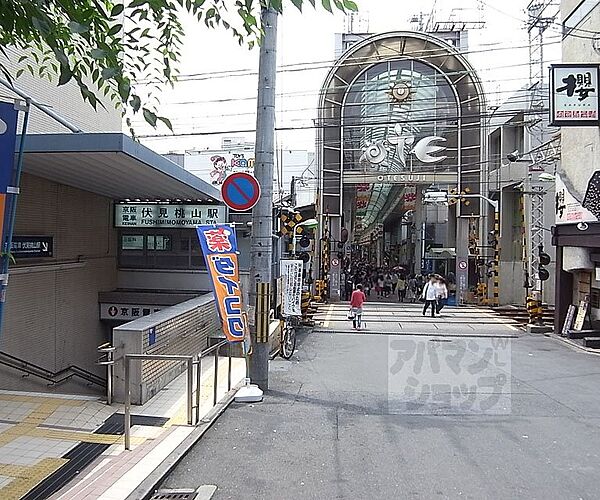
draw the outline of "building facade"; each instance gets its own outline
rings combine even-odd
[[[589,309],[591,321],[595,324],[600,318],[600,276],[598,272],[600,265],[600,203],[598,196],[600,169],[600,131],[597,114],[593,117],[591,126],[578,126],[572,123],[561,126],[561,165],[557,171],[554,240],[556,247],[557,270],[555,330],[561,332],[570,305],[586,304]],[[597,70],[597,66],[581,66],[579,72],[574,68],[578,65],[596,65],[600,63],[599,43],[597,34],[600,30],[600,5],[597,1],[562,0],[561,5],[561,16],[563,20],[563,33],[562,52],[563,64],[575,65],[571,73],[577,86],[574,90],[583,98],[578,101],[583,102],[595,99],[597,112],[598,87],[582,96],[577,78],[587,79],[587,74]],[[557,95],[562,84],[570,77],[564,74],[565,80],[559,81],[554,90]]]
[[[484,153],[484,130],[481,119],[485,104],[482,88],[475,71],[455,47],[437,35],[417,32],[393,32],[363,38],[352,45],[336,62],[325,81],[321,96],[317,145],[319,180],[318,212],[321,216],[320,278],[329,282],[331,298],[338,298],[343,276],[354,261],[368,261],[371,266],[389,268],[400,264],[407,273],[440,272],[456,280],[458,300],[465,301],[476,280],[475,257],[469,255],[467,245],[470,224],[477,223],[481,211],[480,176]],[[448,206],[426,205],[427,191],[447,192],[454,189],[474,197],[468,203]]]
[[[500,105],[489,109],[487,129],[487,157],[486,168],[490,170],[481,189],[487,189],[490,197],[499,201],[500,236],[499,269],[499,305],[525,305],[527,296],[537,287],[541,288],[543,302],[554,305],[554,249],[551,242],[551,227],[554,223],[554,182],[543,182],[544,174],[552,175],[556,168],[557,160],[541,154],[558,133],[558,128],[549,125],[546,116],[549,104],[548,97],[548,87],[537,84],[521,89]],[[540,246],[551,258],[551,263],[546,266],[550,277],[541,284],[536,282],[536,270],[532,266],[532,258],[539,254]],[[486,262],[483,258],[481,273],[489,291],[492,286],[492,279],[485,279]],[[484,247],[488,242],[488,237],[494,226],[488,223],[485,233],[481,235]],[[541,221],[535,214],[541,204]]]

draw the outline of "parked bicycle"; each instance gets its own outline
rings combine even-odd
[[[300,317],[296,316],[288,316],[283,319],[283,324],[281,329],[280,346],[279,354],[285,359],[290,359],[294,352],[296,344],[296,330],[300,324]]]

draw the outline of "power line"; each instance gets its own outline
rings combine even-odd
[[[455,116],[436,118],[413,119],[405,120],[401,123],[424,123],[453,121],[462,119],[467,120],[480,119],[488,117],[502,117],[504,116],[511,117],[515,115],[514,111],[510,111],[499,113],[480,113],[469,115],[462,117]],[[171,134],[154,134],[138,135],[139,139],[158,138],[164,138],[202,136],[221,135],[245,133],[253,133],[256,129],[244,129],[242,130],[232,130],[216,131],[194,132]],[[275,130],[280,131],[290,131],[320,129],[336,128],[340,125],[319,125],[313,124],[313,125],[297,127],[276,127]],[[548,112],[548,108],[537,110],[527,110],[519,111],[518,114],[529,115],[538,115]],[[386,121],[374,122],[368,124],[369,126],[386,125],[394,125],[398,122]],[[471,126],[481,127],[480,122]],[[464,128],[472,125],[463,125],[462,128]],[[364,126],[364,124],[355,126]]]
[[[367,57],[350,57],[351,61],[335,64],[339,60],[308,61],[279,66],[278,73],[283,73],[326,69],[330,69],[335,65],[336,68],[342,68],[348,66],[355,66],[362,63],[371,63],[384,62],[376,60],[372,55]],[[486,53],[500,51],[524,49],[528,48],[528,45],[521,45],[517,46],[509,46],[463,51],[441,47],[419,51],[419,57],[426,60],[431,57],[445,56],[449,55],[454,56],[465,56],[471,54]],[[177,76],[176,83],[246,76],[257,76],[256,70],[249,68],[244,69],[203,72]],[[148,85],[158,82],[155,80],[139,80],[133,85]],[[546,43],[543,45],[550,45],[561,44],[560,35],[556,41]],[[411,54],[398,53],[399,57],[411,57]],[[497,45],[505,42],[496,42],[488,45]]]

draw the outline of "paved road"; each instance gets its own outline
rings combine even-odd
[[[232,405],[168,478],[166,487],[195,487],[204,483],[219,486],[213,499],[389,499],[393,498],[548,499],[599,499],[597,480],[600,464],[600,357],[574,350],[546,337],[528,335],[478,309],[448,313],[441,318],[426,323],[413,306],[368,304],[366,312],[368,333],[350,332],[343,304],[323,309],[320,329],[302,338],[296,356],[290,361],[277,360],[271,363],[271,389],[262,404]]]

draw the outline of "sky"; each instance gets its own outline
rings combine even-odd
[[[222,132],[230,132],[225,136],[238,136],[252,141],[254,136],[257,83],[258,51],[240,47],[230,34],[209,30],[191,20],[185,20],[186,34],[180,66],[180,80],[173,89],[165,90],[159,97],[161,101],[160,114],[171,118],[176,136],[170,136],[166,128],[152,129],[139,120],[135,122],[136,131],[144,144],[161,153],[220,148]],[[527,32],[525,28],[527,0],[447,0],[411,2],[404,0],[360,0],[359,7],[362,16],[369,19],[369,32],[376,33],[411,29],[410,19],[421,12],[427,16],[433,11],[436,20],[485,21],[485,28],[469,31],[469,53],[465,55],[478,72],[486,91],[489,105],[497,105],[529,81],[529,60]],[[335,34],[344,31],[345,19],[342,13],[332,15],[321,9],[315,11],[308,7],[301,15],[291,4],[280,17],[278,26],[277,127],[296,129],[276,132],[277,148],[314,151],[315,137],[314,120],[317,116],[319,90],[334,59]],[[560,60],[560,31],[558,19],[546,32],[544,51],[546,65]],[[143,135],[165,134],[165,137],[143,137]],[[196,133],[188,137],[179,134]]]

